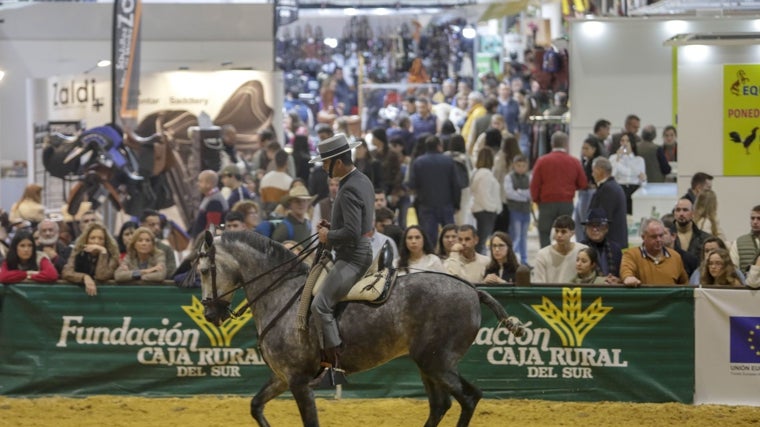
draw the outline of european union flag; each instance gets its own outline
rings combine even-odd
[[[730,363],[760,363],[760,317],[730,317]]]

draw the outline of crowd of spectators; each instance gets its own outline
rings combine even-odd
[[[369,177],[375,189],[375,228],[370,236],[375,256],[387,241],[391,244],[395,265],[405,274],[423,270],[446,272],[478,284],[495,285],[515,283],[520,269],[529,272],[532,283],[574,283],[604,285],[704,285],[760,287],[760,205],[752,209],[749,233],[728,241],[717,217],[718,194],[712,188],[712,175],[695,173],[688,191],[663,218],[645,218],[640,227],[641,246],[629,247],[628,218],[632,210],[631,196],[642,184],[667,181],[677,154],[676,128],[666,127],[659,145],[655,126],[641,126],[639,116],[628,115],[620,132],[612,132],[610,120],[598,119],[577,157],[568,152],[568,135],[557,128],[550,134],[548,152],[537,157],[531,128],[524,126],[528,114],[555,114],[568,104],[566,94],[557,93],[554,106],[541,106],[536,91],[528,91],[520,78],[483,86],[482,92],[446,81],[439,94],[426,89],[408,95],[403,113],[364,134],[352,131],[350,120],[339,115],[316,125],[312,134],[294,111],[285,111],[284,140],[280,142],[272,129],[259,132],[259,151],[230,157],[238,163],[224,162],[218,170],[203,170],[196,179],[201,205],[187,228],[191,239],[213,224],[223,230],[259,232],[300,252],[299,243],[314,233],[317,224],[330,218],[340,181],[330,179],[320,164],[308,165],[316,144],[342,130],[350,140],[360,142],[353,154],[357,168]],[[0,282],[63,280],[84,285],[87,295],[97,295],[97,284],[106,281],[165,281],[187,271],[186,254],[167,242],[167,217],[150,210],[110,231],[95,212],[85,212],[58,222],[41,203],[42,187],[31,183],[5,216],[2,229],[3,253]],[[529,229],[536,226],[541,247],[531,259],[527,247]]]

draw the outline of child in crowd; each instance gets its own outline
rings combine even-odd
[[[528,232],[531,216],[531,205],[530,184],[531,176],[528,171],[529,167],[527,159],[521,154],[514,157],[512,165],[512,171],[505,176],[503,188],[506,194],[506,198],[510,213],[509,229],[509,233],[513,240],[514,246],[517,253],[520,257],[522,264],[528,265],[527,246]]]

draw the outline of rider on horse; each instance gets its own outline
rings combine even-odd
[[[319,241],[335,251],[335,265],[325,280],[322,288],[311,304],[312,311],[319,316],[323,338],[321,343],[324,354],[322,375],[333,369],[338,368],[338,357],[341,346],[341,340],[333,310],[338,303],[349,291],[356,282],[368,269],[372,261],[372,252],[369,235],[373,227],[374,205],[374,190],[370,179],[357,169],[353,164],[351,151],[360,142],[349,142],[344,134],[338,134],[319,143],[318,147],[319,155],[312,158],[311,163],[321,161],[323,169],[328,172],[329,178],[340,178],[340,187],[334,202],[331,215],[332,225],[324,220],[318,226]]]

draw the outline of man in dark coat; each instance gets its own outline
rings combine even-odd
[[[607,239],[616,243],[622,249],[628,248],[628,237],[626,203],[626,199],[625,194],[622,188],[611,175],[612,173],[612,166],[609,160],[603,157],[597,157],[592,164],[592,172],[594,179],[597,183],[597,189],[592,198],[588,209],[603,209],[607,214],[609,221],[609,232],[607,235]]]
[[[320,161],[330,177],[340,178],[340,186],[334,201],[331,217],[332,223],[323,220],[318,227],[319,241],[335,251],[335,264],[325,281],[322,289],[313,300],[311,308],[318,316],[323,337],[322,348],[324,352],[323,375],[328,371],[338,367],[338,358],[341,344],[341,340],[333,310],[338,303],[369,267],[372,261],[372,250],[369,236],[374,226],[374,191],[371,181],[353,165],[351,151],[359,142],[350,143],[344,134],[338,134],[319,143],[318,148],[319,155],[310,162]]]

